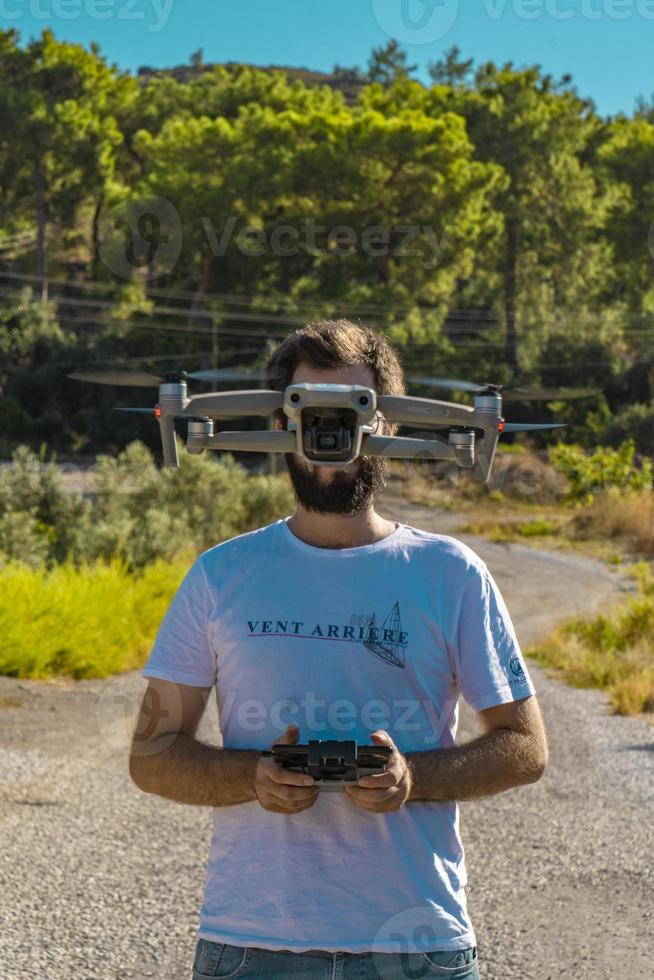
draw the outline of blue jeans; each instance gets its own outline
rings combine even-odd
[[[270,950],[254,947],[242,947],[199,939],[196,946],[193,974],[193,980],[208,978],[230,978],[286,980],[290,977],[311,980],[406,980],[410,978],[426,980],[431,977],[449,977],[455,980],[479,980],[478,960],[475,947],[459,951],[443,951],[408,953],[352,953],[315,950],[299,953],[281,950]]]

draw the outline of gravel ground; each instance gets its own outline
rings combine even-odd
[[[211,830],[209,809],[179,805],[141,793],[129,780],[126,759],[133,718],[146,685],[136,672],[98,681],[46,683],[0,677],[0,744],[1,748],[0,817],[4,847],[0,856],[0,977],[98,980],[155,977],[189,979]],[[492,980],[554,980],[558,978],[651,978],[652,907],[651,876],[654,847],[654,729],[650,720],[612,716],[602,693],[569,688],[529,663],[548,731],[551,763],[540,782],[481,800],[461,802],[461,825],[469,877],[468,904],[477,935],[481,975]],[[573,612],[598,610],[625,589],[618,574],[590,560],[487,542],[457,533],[487,561],[504,594],[523,647],[536,640],[555,623]],[[380,513],[428,529],[453,534],[457,518],[383,497]],[[218,745],[216,707],[212,701],[198,736]],[[462,702],[459,742],[478,733],[472,711]]]

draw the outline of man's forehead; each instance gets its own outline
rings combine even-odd
[[[292,376],[291,383],[303,383],[318,384],[322,383],[351,384],[357,384],[372,388],[375,388],[374,376],[369,366],[362,363],[329,368],[312,366],[304,362],[299,362]]]

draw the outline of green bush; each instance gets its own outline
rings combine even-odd
[[[4,530],[0,534],[0,560],[10,558],[33,564],[37,553],[41,555],[43,563],[49,565],[65,560],[69,555],[82,550],[81,540],[90,522],[90,504],[80,495],[71,493],[67,490],[61,471],[53,460],[46,463],[44,445],[38,455],[26,446],[20,446],[12,452],[11,464],[0,468],[0,519]]]
[[[619,445],[626,438],[633,438],[638,452],[654,457],[654,399],[648,403],[635,403],[626,407],[607,422],[603,431],[603,440],[613,446]]]
[[[544,517],[540,517],[528,521],[519,523],[516,529],[519,534],[524,537],[532,537],[555,534],[558,529],[557,523]]]
[[[563,444],[558,444],[549,450],[549,459],[553,466],[565,476],[569,485],[565,499],[571,502],[584,504],[591,503],[598,492],[605,490],[617,492],[650,490],[652,485],[652,461],[644,460],[639,468],[635,462],[635,444],[633,439],[626,439],[618,449],[599,447],[589,454],[579,446]]]
[[[63,673],[76,678],[97,677],[137,668],[143,664],[171,598],[197,553],[227,538],[272,521],[292,510],[292,493],[286,477],[252,476],[228,454],[217,462],[212,456],[191,457],[180,448],[180,469],[158,470],[148,448],[134,441],[117,458],[99,457],[93,494],[87,499],[68,491],[58,468],[23,446],[14,452],[12,463],[0,472],[0,638],[0,674],[25,677],[45,677]]]
[[[47,532],[46,526],[40,523],[31,512],[6,510],[0,517],[0,562],[3,567],[10,560],[19,561],[32,568],[37,568],[46,563],[51,543],[51,539]]]
[[[218,460],[209,455],[191,456],[179,445],[180,468],[159,470],[148,447],[136,440],[116,457],[99,456],[89,497],[68,491],[58,467],[23,445],[13,452],[12,463],[0,471],[0,561],[22,561],[31,567],[42,565],[49,568],[66,560],[78,564],[117,557],[130,569],[141,568],[158,558],[171,560],[184,551],[199,552],[223,540],[275,520],[293,510],[293,497],[289,481],[283,476],[248,476],[247,471],[228,454]]]
[[[30,568],[25,563],[7,562],[3,568],[0,597],[0,673],[12,676],[42,678],[63,674],[76,678],[101,677],[117,672],[136,669],[143,665],[169,603],[191,562],[192,555],[175,562],[157,560],[138,573],[132,572],[118,559],[78,568],[71,563],[60,564],[49,571]]]

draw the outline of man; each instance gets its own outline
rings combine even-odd
[[[294,515],[212,547],[196,560],[169,606],[143,673],[149,680],[133,742],[129,773],[141,789],[181,802],[214,807],[214,828],[194,966],[194,977],[400,978],[439,975],[478,979],[476,943],[465,900],[466,875],[456,801],[495,793],[539,779],[547,763],[547,742],[534,692],[506,606],[485,564],[471,549],[452,538],[383,519],[374,509],[374,495],[383,487],[387,464],[381,457],[361,457],[345,469],[314,465],[298,454],[286,454],[297,503]],[[268,362],[266,386],[281,390],[293,382],[363,384],[382,394],[404,394],[402,371],[394,350],[380,333],[342,321],[321,321],[286,337]],[[305,742],[312,738],[356,739],[359,745],[388,745],[392,750],[387,772],[367,777],[345,792],[321,793],[312,778],[288,772],[260,752],[272,744]],[[215,685],[224,749],[202,744],[194,736],[210,692]],[[464,746],[455,746],[459,694],[477,711],[483,734]],[[380,418],[386,435],[395,429]],[[281,411],[276,426],[286,425]]]

